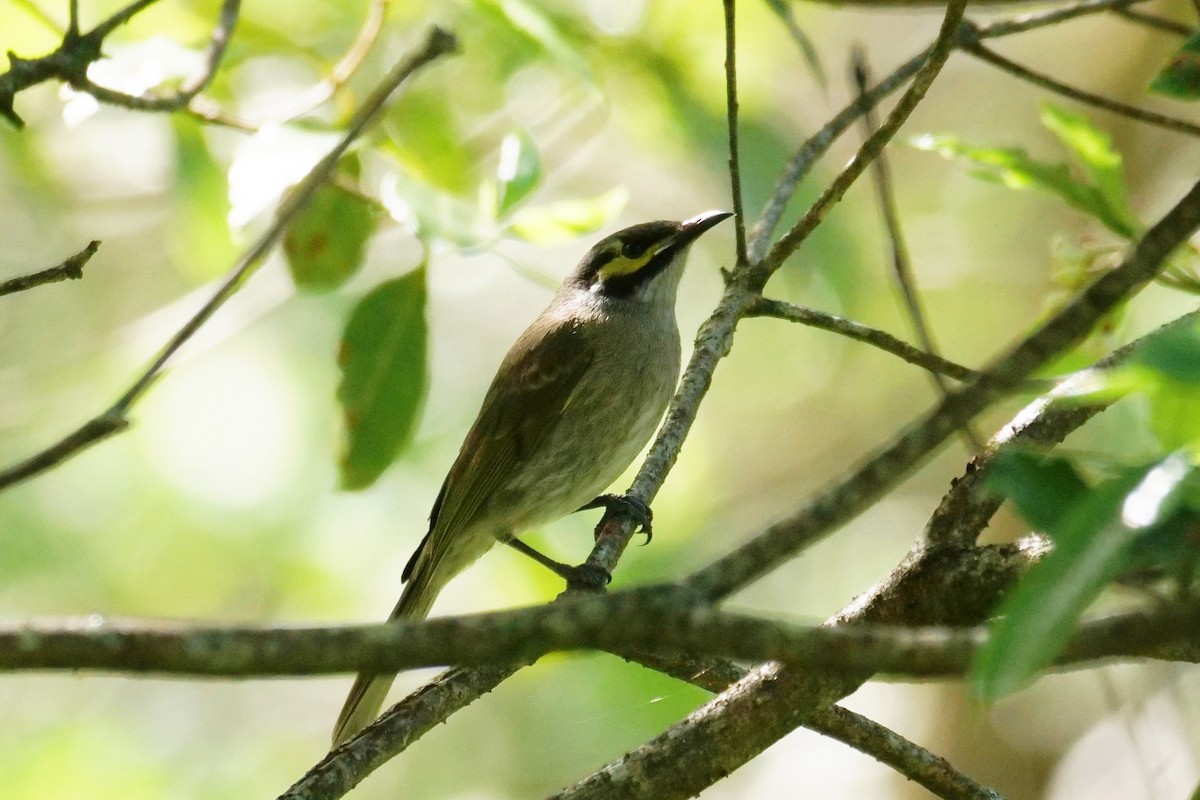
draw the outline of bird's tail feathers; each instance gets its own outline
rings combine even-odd
[[[376,719],[396,676],[392,674],[373,674],[359,673],[344,704],[334,728],[332,744],[335,748],[355,735]],[[411,577],[388,620],[403,619],[418,620],[426,617],[445,580],[436,580],[436,569],[417,569]]]

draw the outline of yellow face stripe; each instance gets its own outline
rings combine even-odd
[[[598,270],[598,274],[602,281],[622,276],[634,274],[644,267],[661,249],[661,244],[648,246],[640,256],[633,258],[624,255],[622,251],[623,243],[617,242],[613,245],[614,256]]]

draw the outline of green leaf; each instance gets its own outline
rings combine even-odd
[[[1121,155],[1113,148],[1111,137],[1093,124],[1085,115],[1073,113],[1046,102],[1042,107],[1041,122],[1052,133],[1075,155],[1103,199],[1106,207],[1115,217],[1120,219],[1127,238],[1133,238],[1140,234],[1141,225],[1129,206],[1127,189],[1123,173]]]
[[[1164,450],[1188,449],[1200,456],[1200,326],[1189,325],[1164,331],[1150,338],[1135,352],[1127,369],[1141,377],[1143,391],[1148,399],[1150,413],[1149,426]]]
[[[284,237],[283,247],[294,282],[298,288],[316,291],[327,291],[338,287],[351,277],[361,266],[367,245],[377,226],[378,215],[373,205],[367,200],[335,184],[326,184],[317,190],[307,205],[294,217]]]
[[[1130,549],[1140,537],[1152,532],[1176,509],[1192,468],[1186,455],[1176,453],[1155,465],[1129,470],[1094,487],[1061,510],[1048,531],[1055,544],[1051,552],[1038,562],[1002,602],[986,643],[977,654],[972,676],[979,695],[991,702],[1019,688],[1055,658],[1067,644],[1080,614],[1102,589],[1130,563]]]
[[[560,201],[542,206],[523,209],[513,215],[508,231],[517,237],[538,244],[553,244],[568,241],[596,230],[612,221],[623,209],[628,199],[628,191],[622,186],[590,199]]]
[[[1181,383],[1200,386],[1200,325],[1185,325],[1166,330],[1148,338],[1137,349],[1131,359],[1132,363],[1140,364],[1150,368]]]
[[[1050,532],[1067,509],[1088,491],[1088,487],[1069,460],[1058,456],[1044,455],[1022,450],[1006,449],[999,453],[988,471],[986,482],[989,487],[1011,500],[1025,519],[1036,530]]]
[[[381,187],[381,201],[393,219],[410,228],[424,243],[447,242],[463,249],[474,248],[494,240],[498,235],[493,221],[474,203],[469,203],[409,175],[404,170],[395,170],[387,175]]]
[[[440,92],[419,88],[401,96],[389,109],[382,125],[388,136],[379,147],[403,166],[405,173],[425,184],[452,195],[464,195],[473,191],[477,180],[475,150],[469,144],[471,137],[461,131],[452,109],[454,105]]]
[[[474,0],[475,9],[495,23],[499,24],[510,34],[526,41],[532,48],[536,48],[555,61],[586,77],[590,77],[591,71],[586,61],[580,54],[581,48],[572,43],[561,30],[553,17],[537,5],[523,0]]]
[[[981,168],[971,174],[978,178],[998,182],[1014,190],[1033,189],[1055,195],[1072,207],[1093,217],[1115,233],[1125,238],[1132,238],[1136,231],[1131,228],[1123,210],[1110,207],[1108,199],[1100,189],[1074,178],[1067,164],[1038,161],[1021,148],[985,148],[970,146],[956,137],[926,135],[911,141],[916,148],[936,153],[947,159],[964,159]]]
[[[1183,100],[1195,100],[1200,97],[1200,32],[1191,36],[1154,78],[1148,87],[1151,92]]]
[[[539,157],[532,138],[523,130],[510,134],[503,140],[500,151],[500,159],[497,171],[497,216],[503,217],[535,189],[541,177],[541,167]]]
[[[425,270],[423,266],[406,275],[381,284],[363,298],[352,313],[344,333],[339,357],[342,379],[336,394],[343,410],[347,440],[340,466],[341,487],[355,491],[370,486],[396,458],[412,432],[424,394],[426,378]]]

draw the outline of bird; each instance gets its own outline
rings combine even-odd
[[[594,245],[562,283],[546,309],[525,330],[505,355],[433,504],[428,531],[401,574],[406,586],[389,619],[424,619],[444,585],[498,543],[508,544],[562,575],[570,569],[542,555],[516,537],[523,532],[587,508],[623,505],[649,530],[650,509],[629,497],[601,494],[629,466],[657,428],[678,382],[682,349],[674,307],[690,245],[732,213],[711,210],[681,222],[663,220],[640,223],[607,236]],[[332,732],[335,748],[375,720],[395,675],[358,674]]]

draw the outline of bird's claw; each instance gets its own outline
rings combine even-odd
[[[646,540],[643,544],[649,544],[653,536],[652,520],[653,516],[651,508],[645,503],[639,499],[630,495],[603,494],[579,509],[580,511],[597,508],[603,508],[608,512],[616,510],[625,512],[635,523],[635,528],[646,534]]]

